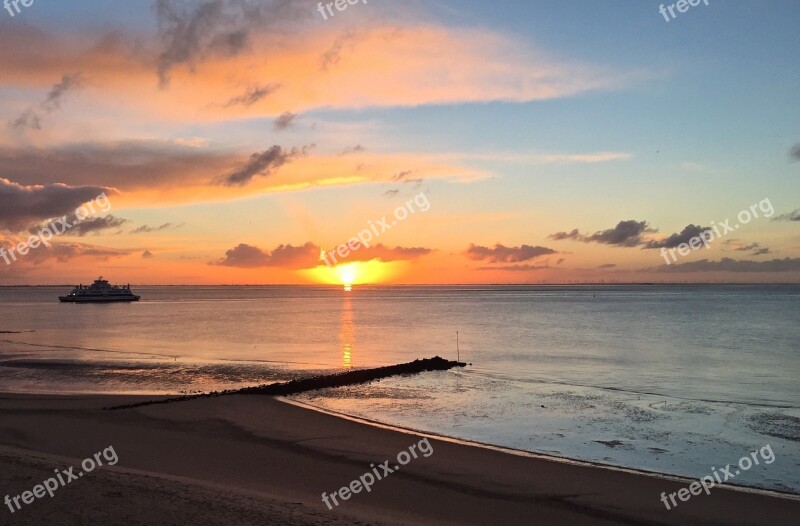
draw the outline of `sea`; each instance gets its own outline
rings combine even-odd
[[[700,478],[729,465],[739,473],[729,483],[800,495],[800,285],[650,285],[474,286],[354,286],[349,292],[339,287],[287,286],[133,286],[143,299],[137,303],[93,305],[60,304],[56,298],[71,287],[0,287],[0,392],[55,394],[98,393],[186,394],[253,386],[305,376],[399,363],[436,355],[469,363],[468,367],[387,379],[366,385],[310,392],[294,399],[324,409],[410,429],[529,452],[622,467]],[[758,464],[739,470],[739,459],[760,451]]]

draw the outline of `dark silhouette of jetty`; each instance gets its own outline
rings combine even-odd
[[[111,407],[106,409],[110,410],[134,408],[151,405],[178,402],[207,397],[213,397],[236,394],[275,396],[285,396],[319,389],[345,386],[366,383],[397,375],[411,375],[429,371],[442,371],[457,367],[465,367],[467,363],[447,360],[437,356],[432,358],[420,359],[411,362],[389,366],[352,371],[292,380],[291,381],[197,395],[184,396]]]

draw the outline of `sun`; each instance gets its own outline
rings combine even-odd
[[[356,285],[384,283],[406,271],[407,261],[384,262],[376,259],[364,262],[354,262],[331,266],[321,265],[313,269],[303,271],[310,280],[317,283],[343,285],[347,291]]]

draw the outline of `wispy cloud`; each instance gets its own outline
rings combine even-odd
[[[226,176],[222,180],[223,184],[230,186],[242,186],[248,184],[255,176],[270,176],[283,165],[307,154],[307,151],[313,146],[305,146],[301,149],[296,148],[292,148],[288,150],[276,145],[262,152],[253,154],[245,165]]]
[[[281,114],[274,122],[274,126],[276,130],[284,130],[288,128],[298,116],[298,114],[289,112],[288,111]]]
[[[42,130],[42,113],[48,114],[60,109],[63,100],[69,92],[77,90],[83,86],[83,81],[80,73],[76,73],[63,76],[61,81],[56,84],[50,89],[42,102],[38,105],[38,109],[30,108],[26,110],[17,118],[10,123],[11,128],[18,132],[22,132],[27,129],[36,130]]]
[[[469,258],[476,261],[486,261],[490,263],[512,263],[523,262],[543,256],[558,253],[554,250],[547,247],[526,245],[522,245],[518,247],[508,247],[501,244],[497,244],[492,248],[471,244],[464,254]]]

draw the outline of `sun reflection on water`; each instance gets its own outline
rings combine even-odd
[[[352,356],[354,351],[355,335],[355,327],[352,308],[352,303],[351,294],[344,295],[341,324],[340,341],[343,350],[342,355],[342,366],[345,368],[352,368]]]

